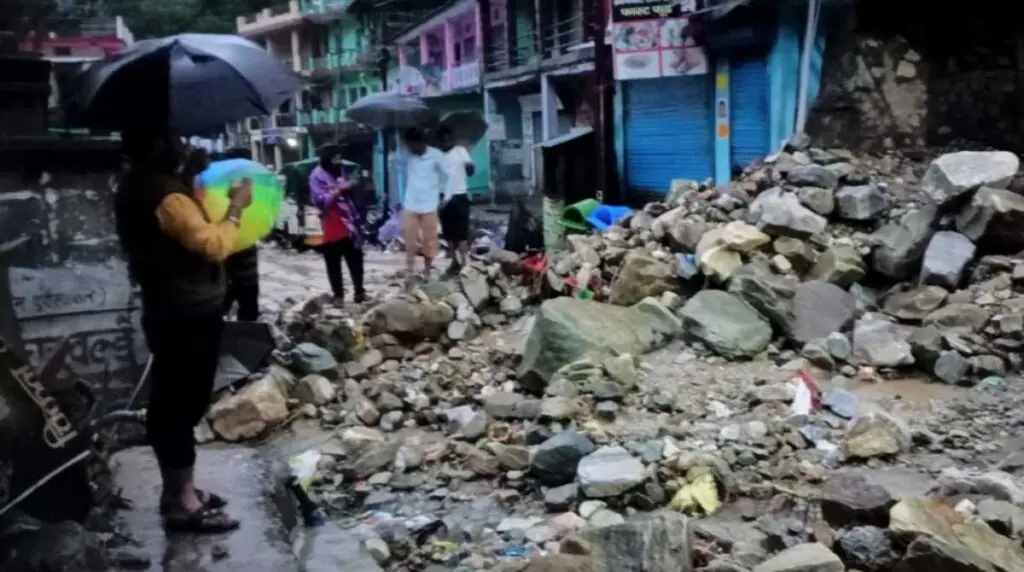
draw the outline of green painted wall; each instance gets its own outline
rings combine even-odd
[[[517,49],[515,55],[520,62],[525,63],[535,52],[535,45],[533,39],[535,23],[533,18],[532,9],[532,2],[529,6],[524,2],[518,2],[515,6],[515,24],[514,28],[515,32]]]

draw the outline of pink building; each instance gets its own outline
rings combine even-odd
[[[482,51],[480,43],[481,20],[478,5],[474,0],[464,0],[452,4],[398,37],[395,41],[399,68],[392,81],[393,89],[428,97],[478,90],[480,86]]]

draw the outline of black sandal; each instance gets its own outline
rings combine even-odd
[[[236,530],[240,527],[240,521],[232,518],[219,509],[205,507],[191,513],[175,515],[168,515],[164,517],[164,525],[166,529],[177,532],[196,534],[217,534],[229,532]]]
[[[222,509],[226,507],[229,501],[216,494],[197,489],[196,493],[204,504],[204,508],[215,509]],[[167,515],[174,507],[173,503],[161,502],[159,509],[161,515]]]

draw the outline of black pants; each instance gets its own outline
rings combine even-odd
[[[223,317],[218,311],[198,317],[170,316],[165,314],[143,313],[143,328],[152,356],[150,397],[146,421],[148,439],[162,470],[179,470],[193,466],[196,458],[194,428],[204,416],[210,403],[218,361],[220,345],[224,327]]]
[[[340,299],[344,294],[344,286],[342,276],[341,264],[344,259],[352,281],[356,296],[362,296],[365,292],[363,281],[364,256],[363,251],[355,246],[349,237],[341,240],[324,244],[320,247],[320,251],[324,258],[328,278],[334,296]]]
[[[225,314],[229,313],[234,304],[238,303],[237,318],[240,321],[257,321],[259,316],[259,286],[258,282],[246,283],[241,283],[229,280],[228,285],[228,290],[223,309]]]

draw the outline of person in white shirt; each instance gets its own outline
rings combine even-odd
[[[418,243],[424,259],[424,278],[429,280],[434,258],[437,254],[438,232],[438,210],[441,197],[447,187],[448,177],[444,154],[436,148],[427,145],[426,137],[421,129],[407,129],[402,136],[407,153],[405,160],[405,192],[402,208],[403,237],[405,245],[407,272],[407,286],[412,287],[415,275],[415,263]]]
[[[440,220],[443,237],[448,244],[449,255],[452,261],[447,274],[454,275],[468,262],[470,214],[470,202],[467,192],[467,177],[475,174],[475,166],[465,146],[455,144],[453,134],[450,128],[442,126],[438,132],[441,150],[445,152],[445,158],[448,175],[448,181],[441,207]]]

